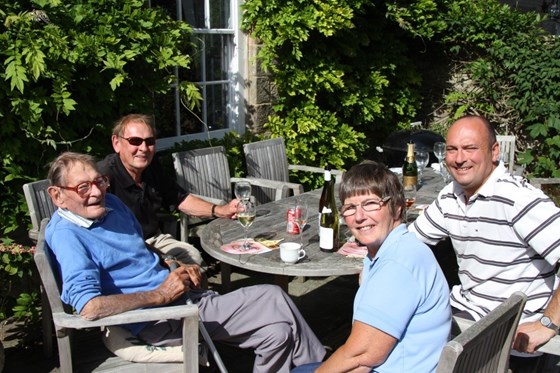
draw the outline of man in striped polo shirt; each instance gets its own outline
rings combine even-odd
[[[531,186],[525,179],[511,175],[499,160],[499,147],[493,127],[485,118],[478,116],[466,116],[456,121],[449,129],[446,142],[446,164],[454,180],[439,193],[438,197],[409,228],[420,240],[432,245],[449,236],[457,257],[460,285],[454,286],[451,292],[451,303],[454,313],[477,320],[508,298],[514,291],[523,291],[528,297],[514,345],[514,350],[530,353],[557,334],[560,323],[560,300],[555,273],[555,268],[560,258],[560,211],[550,199],[540,190]],[[523,357],[511,357],[510,367],[514,372],[530,372],[536,369],[537,362],[533,355],[517,353]]]

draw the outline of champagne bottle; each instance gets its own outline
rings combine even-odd
[[[417,186],[417,178],[418,172],[414,152],[414,144],[415,143],[411,142],[407,144],[407,153],[403,167],[403,186],[413,185]]]
[[[335,182],[331,176],[330,169],[326,168],[324,175],[325,180],[319,204],[319,238],[320,250],[326,252],[335,252],[338,248],[339,224],[339,220],[334,191]]]

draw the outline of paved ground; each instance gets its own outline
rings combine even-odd
[[[344,342],[350,330],[353,298],[357,288],[357,276],[344,276],[342,277],[312,278],[302,281],[298,278],[292,279],[289,285],[289,292],[298,307],[323,344],[336,348]],[[3,373],[22,372],[48,373],[58,372],[56,358],[44,359],[40,346],[25,350],[21,348],[18,340],[13,338],[16,325],[8,324],[0,326],[0,337],[3,341],[6,351],[6,362]],[[230,372],[235,373],[251,372],[252,354],[240,350],[223,347],[219,347],[222,356]],[[273,277],[262,274],[256,276],[253,272],[239,271],[232,274],[232,288],[236,288],[261,283],[273,283]],[[213,264],[209,271],[209,287],[219,292],[220,288],[219,267]],[[201,372],[212,372],[216,370],[202,368]]]

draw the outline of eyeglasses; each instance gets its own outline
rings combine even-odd
[[[92,189],[92,185],[96,185],[100,190],[106,190],[110,185],[108,176],[100,176],[91,181],[88,181],[81,183],[74,187],[64,186],[56,186],[62,189],[71,190],[77,193],[81,197],[85,197],[90,193]]]
[[[146,146],[151,146],[155,145],[156,140],[155,137],[142,138],[138,137],[130,137],[126,138],[121,136],[117,136],[128,141],[130,145],[136,146],[140,146],[144,141],[146,144]]]
[[[343,217],[347,217],[351,216],[355,214],[359,205],[364,211],[369,212],[380,210],[382,206],[383,206],[392,198],[389,196],[383,198],[379,200],[372,199],[363,201],[358,205],[349,204],[347,205],[343,205],[341,209],[341,214]]]

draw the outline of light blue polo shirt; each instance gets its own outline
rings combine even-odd
[[[449,288],[444,276],[430,248],[421,242],[402,224],[390,233],[380,248],[375,258],[365,257],[361,284],[357,292],[354,303],[354,319],[378,329],[396,338],[397,343],[385,362],[371,371],[376,372],[434,372],[442,350],[448,339],[451,327],[451,312],[449,302]]]

